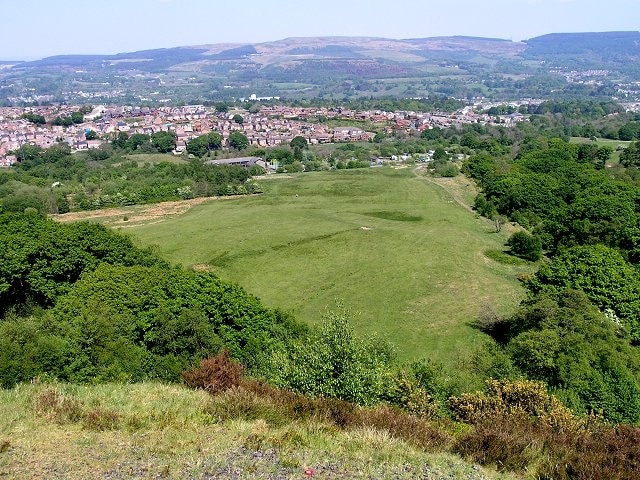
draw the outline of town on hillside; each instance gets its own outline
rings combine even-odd
[[[433,112],[429,113],[406,111],[357,111],[345,108],[310,108],[278,105],[264,106],[256,113],[240,110],[218,111],[213,107],[190,105],[175,107],[95,106],[76,123],[64,125],[54,119],[67,118],[78,112],[79,106],[0,107],[0,166],[9,166],[17,161],[13,152],[26,143],[46,148],[61,142],[78,151],[98,148],[120,132],[148,134],[164,131],[173,132],[177,139],[174,154],[182,155],[191,139],[215,131],[222,136],[223,146],[227,146],[230,133],[239,131],[246,135],[250,145],[262,148],[287,144],[296,136],[303,136],[309,144],[340,142],[371,141],[375,134],[356,125],[366,125],[386,133],[419,132],[433,128],[444,128],[467,123],[498,124],[509,127],[527,118],[516,110],[518,106],[534,102],[513,102],[516,112],[506,115],[491,115],[479,112],[491,105],[467,106],[453,113]],[[337,119],[348,126],[330,126]],[[38,116],[42,121],[34,122],[29,120],[29,116]]]

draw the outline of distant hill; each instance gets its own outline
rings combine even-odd
[[[540,36],[526,41],[525,58],[539,59],[558,66],[575,65],[585,67],[628,70],[632,69],[637,70],[638,66],[633,63],[640,61],[640,32],[603,32],[599,33],[557,33]]]
[[[9,102],[27,101],[32,92],[48,94],[50,99],[73,101],[84,98],[79,92],[106,90],[104,86],[115,85],[124,89],[130,101],[170,92],[173,100],[179,98],[188,101],[199,98],[231,99],[262,91],[266,95],[289,95],[300,99],[300,89],[306,88],[306,98],[317,96],[425,96],[433,93],[450,96],[484,96],[492,91],[511,99],[520,92],[526,97],[537,97],[552,91],[559,95],[564,93],[558,81],[519,83],[523,78],[549,75],[551,69],[570,70],[605,70],[616,73],[618,80],[637,81],[640,77],[640,32],[603,32],[599,33],[554,33],[519,42],[503,39],[460,36],[395,39],[375,37],[293,37],[269,42],[212,44],[127,52],[113,55],[60,55],[29,62],[0,62],[0,86]],[[412,84],[390,86],[386,81],[399,78],[414,79]],[[614,90],[603,87],[597,94],[613,95]],[[170,84],[159,80],[159,75],[170,76]],[[297,89],[296,83],[308,85]]]
[[[540,36],[526,41],[525,55],[549,55],[568,54],[577,55],[589,53],[594,53],[600,55],[609,55],[640,56],[640,32],[603,32],[601,33],[556,33]]]
[[[107,55],[64,55],[48,57],[40,60],[20,63],[19,68],[31,69],[71,67],[129,69],[134,66],[142,70],[155,71],[169,68],[188,63],[197,62],[202,66],[222,61],[247,61],[261,65],[268,65],[322,59],[350,59],[389,60],[400,64],[418,62],[439,53],[468,53],[503,56],[509,58],[541,58],[560,55],[588,55],[603,58],[640,58],[640,32],[602,32],[598,33],[553,33],[518,42],[503,39],[462,36],[415,38],[402,40],[373,37],[296,37],[256,44],[217,44],[158,49]]]

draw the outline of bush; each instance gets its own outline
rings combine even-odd
[[[536,422],[559,428],[578,428],[580,423],[572,414],[555,396],[548,394],[545,384],[541,382],[526,380],[513,381],[503,380],[488,380],[487,385],[487,393],[478,392],[472,393],[467,393],[449,399],[449,406],[454,417],[465,422],[478,423],[484,418],[499,415],[515,415],[528,417]]]
[[[592,479],[623,480],[637,478],[637,474],[640,470],[640,457],[639,453],[640,437],[640,429],[626,425],[614,427],[600,425],[577,435],[557,436],[550,442],[549,454],[538,468],[538,478],[552,480]]]
[[[434,173],[441,177],[454,177],[459,174],[459,170],[457,166],[451,162],[448,161],[444,162],[437,162],[434,166]]]
[[[224,350],[216,356],[203,359],[198,367],[186,371],[182,373],[182,378],[185,384],[190,387],[204,390],[209,393],[213,394],[224,391],[239,386],[243,371],[242,366],[231,359],[228,351]]]
[[[519,231],[511,235],[506,244],[511,248],[511,253],[516,256],[532,261],[536,261],[540,259],[542,254],[542,243],[539,237],[531,235],[523,231]]]
[[[525,416],[492,416],[483,419],[476,425],[472,431],[459,437],[455,442],[452,448],[453,452],[484,465],[495,465],[498,470],[523,471],[539,456],[542,448],[542,441],[536,436],[536,428]]]
[[[385,395],[388,388],[388,376],[393,355],[388,345],[374,339],[361,339],[356,337],[351,326],[348,312],[329,312],[320,329],[303,341],[297,342],[286,351],[272,359],[272,365],[268,374],[269,379],[278,386],[291,389],[299,393],[316,397],[322,396],[338,398],[361,405],[369,405],[379,402]]]

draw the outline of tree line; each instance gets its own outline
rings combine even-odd
[[[0,211],[22,212],[29,207],[41,213],[64,213],[72,211],[185,199],[198,197],[261,193],[260,186],[249,179],[259,171],[250,171],[239,166],[217,165],[207,165],[196,159],[189,162],[176,163],[166,162],[142,164],[124,155],[123,151],[108,147],[74,154],[66,144],[60,144],[44,149],[28,144],[21,147],[19,154],[20,162],[9,171],[0,172]],[[137,141],[134,135],[126,139],[125,145],[133,139],[131,146]],[[157,137],[151,141],[160,141]]]

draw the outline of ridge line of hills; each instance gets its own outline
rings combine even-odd
[[[68,54],[51,56],[31,61],[1,62],[22,68],[34,68],[109,62],[130,61],[139,62],[162,59],[167,66],[174,66],[185,62],[247,59],[252,56],[306,56],[320,58],[378,58],[380,51],[394,51],[399,53],[420,55],[426,52],[449,51],[473,51],[514,56],[533,56],[541,54],[562,54],[588,51],[594,53],[614,50],[636,56],[640,55],[640,32],[636,31],[611,32],[551,33],[518,42],[506,39],[458,35],[401,39],[356,36],[289,37],[279,40],[256,43],[235,42],[161,48],[111,54]]]

